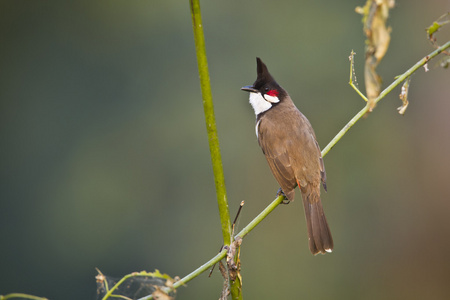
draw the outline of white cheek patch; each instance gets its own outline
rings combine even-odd
[[[255,115],[257,115],[265,111],[266,111],[272,107],[272,105],[270,102],[266,101],[264,97],[259,92],[257,93],[250,92],[249,99],[249,101],[253,108],[255,113]]]
[[[272,103],[278,103],[280,101],[278,97],[269,95],[267,94],[264,95],[265,100],[266,100]]]

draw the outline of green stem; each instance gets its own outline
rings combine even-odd
[[[179,280],[173,284],[173,289],[175,289],[185,284],[202,273],[209,269],[214,265],[224,258],[226,257],[227,251],[228,250],[224,249],[203,265],[198,268],[194,271],[183,278]]]
[[[0,295],[0,300],[4,300],[18,298],[24,299],[41,300],[48,300],[47,298],[37,297],[38,296],[29,295],[21,293],[12,293],[4,296]]]
[[[255,218],[237,234],[236,237],[240,237],[243,238],[261,222],[267,215],[271,212],[283,201],[284,197],[285,196],[279,196],[274,200]]]
[[[350,57],[350,78],[349,83],[354,90],[367,102],[368,102],[368,100],[366,96],[359,90],[357,86],[354,85],[353,80],[353,76],[355,76],[355,83],[356,81],[356,76],[354,73],[354,55],[356,54],[352,49]]]
[[[217,197],[220,218],[224,245],[230,245],[232,241],[231,221],[230,218],[223,170],[215,119],[209,75],[206,52],[199,0],[190,0],[190,4],[195,43],[203,102],[205,118],[208,136]],[[230,290],[232,299],[242,299],[242,288],[239,280],[230,281]]]
[[[430,60],[439,54],[446,49],[450,47],[450,41],[441,46],[431,53],[423,58],[408,70],[404,73],[396,78],[396,80],[380,93],[380,95],[373,102],[377,103],[389,93],[397,86],[403,82],[406,78],[410,76],[418,69],[426,64]],[[344,127],[332,140],[322,151],[323,158],[335,145],[355,123],[363,116],[368,112],[369,108],[367,104],[363,109],[354,116]]]
[[[218,204],[223,236],[224,245],[231,245],[231,224],[227,199],[224,176],[215,119],[210,82],[207,60],[202,22],[199,0],[190,0],[190,4],[196,51],[201,88],[203,100],[204,111],[208,136],[210,150],[216,190]]]

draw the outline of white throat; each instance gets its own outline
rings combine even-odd
[[[255,113],[255,115],[259,115],[261,113],[266,111],[272,107],[272,103],[276,103],[279,102],[279,98],[266,95],[271,98],[266,100],[260,92],[256,93],[252,92],[250,92],[249,99],[249,101],[253,108]]]

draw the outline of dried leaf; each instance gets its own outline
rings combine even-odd
[[[386,26],[386,22],[389,15],[389,9],[393,8],[395,4],[395,0],[368,0],[363,8],[357,6],[356,12],[363,14],[364,32],[367,38],[366,43],[365,58],[366,56],[365,67],[365,78],[366,92],[368,100],[369,111],[372,111],[375,106],[375,101],[374,101],[381,91],[382,78],[376,73],[376,68],[379,63],[386,53],[390,43],[390,38],[391,28]]]
[[[152,293],[153,299],[158,300],[174,300],[175,298],[170,296],[159,288],[160,287],[155,287],[155,291]]]
[[[387,51],[390,41],[390,36],[391,28],[386,26],[386,22],[389,16],[389,9],[394,7],[394,1],[384,0],[375,1],[377,6],[375,14],[372,21],[371,28],[371,37],[374,48],[375,46],[375,51],[374,55],[378,62],[382,59]]]
[[[367,57],[365,64],[364,74],[366,93],[368,100],[369,112],[371,112],[375,106],[374,100],[377,98],[381,91],[382,79],[376,72],[377,63],[374,63],[372,57]]]
[[[409,104],[408,98],[409,86],[411,78],[412,77],[408,77],[404,82],[401,89],[401,93],[400,93],[399,97],[402,102],[402,106],[397,108],[397,109],[399,112],[399,114],[404,115],[405,112]]]

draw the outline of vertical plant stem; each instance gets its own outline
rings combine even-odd
[[[221,223],[224,245],[230,245],[232,241],[231,222],[230,218],[221,157],[214,112],[210,82],[207,60],[200,8],[199,0],[190,0],[190,5],[195,42],[198,65],[205,117],[208,136],[215,183],[218,204]],[[242,299],[242,288],[240,280],[230,281],[229,289],[231,293],[232,299]]]
[[[222,163],[215,119],[210,82],[204,37],[199,0],[190,0],[190,4],[193,28],[199,72],[200,82],[202,93],[204,110],[210,150],[216,190],[218,204],[222,230],[224,245],[230,245],[232,240],[231,223],[229,212],[225,183]],[[232,299],[242,299],[242,288],[240,280],[230,281],[230,290]]]
[[[207,130],[214,177],[218,204],[223,236],[224,245],[230,245],[231,241],[231,224],[227,199],[225,183],[217,131],[213,105],[209,74],[201,15],[199,0],[190,0],[190,5],[196,50],[202,96]]]

